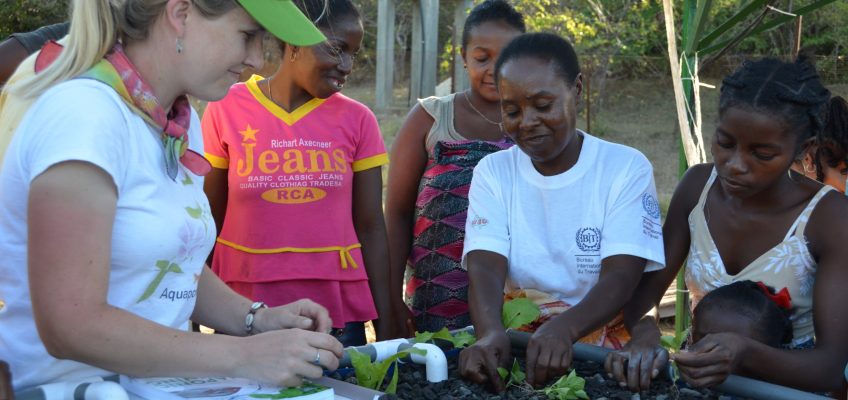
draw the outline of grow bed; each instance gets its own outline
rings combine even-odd
[[[508,399],[548,400],[545,395],[524,387],[509,386],[503,394],[492,393],[486,387],[461,379],[458,372],[456,352],[449,356],[449,380],[438,383],[427,383],[424,366],[406,363],[401,365],[397,393],[393,398],[415,400],[429,400],[476,399],[485,400]],[[705,389],[698,391],[686,388],[678,388],[666,379],[658,379],[652,383],[650,391],[634,394],[625,388],[621,388],[617,381],[607,378],[602,365],[595,362],[574,360],[573,365],[578,375],[586,380],[584,389],[590,398],[595,400],[608,399],[649,399],[664,400],[679,399],[684,400],[717,399],[732,399],[728,396],[723,396]],[[352,371],[340,371],[330,376],[353,383],[357,383]],[[736,400],[741,398],[731,397]]]

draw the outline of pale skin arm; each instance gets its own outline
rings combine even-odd
[[[319,377],[322,369],[309,363],[320,348],[322,364],[329,369],[336,368],[341,345],[329,335],[296,329],[280,330],[243,338],[220,335],[206,335],[167,328],[110,305],[106,301],[109,287],[110,245],[117,204],[116,187],[106,172],[90,163],[70,161],[55,165],[33,180],[30,186],[28,209],[29,277],[35,320],[41,338],[50,354],[57,358],[75,360],[118,373],[136,376],[232,376],[249,378],[272,384],[298,385],[303,377]],[[222,316],[212,324],[236,331],[250,303],[231,292],[206,270],[201,277],[196,316],[210,316],[216,309]],[[225,298],[215,301],[214,296],[222,294]],[[268,326],[271,318],[267,318],[263,326]]]
[[[402,300],[403,296],[402,289],[404,273],[412,244],[412,235],[414,222],[415,204],[418,193],[418,186],[428,158],[425,146],[425,138],[435,120],[418,104],[411,110],[393,142],[390,157],[385,212],[388,236],[390,279],[390,299],[395,306],[395,310],[402,320],[413,318]],[[410,338],[414,333],[414,329],[409,329],[401,334]]]

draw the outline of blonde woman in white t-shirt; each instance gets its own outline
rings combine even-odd
[[[5,157],[0,178],[0,290],[5,306],[0,312],[0,356],[10,364],[16,391],[55,381],[72,381],[117,373],[135,376],[226,376],[243,377],[278,385],[298,385],[303,377],[321,377],[322,368],[336,368],[343,348],[334,338],[324,333],[332,326],[325,309],[307,300],[271,309],[231,292],[204,264],[215,237],[214,225],[202,187],[207,165],[203,159],[199,120],[186,101],[186,93],[207,101],[221,99],[245,67],[261,66],[260,38],[265,30],[287,41],[309,46],[325,38],[291,3],[277,0],[74,0],[66,47],[42,50],[35,75],[19,79],[6,91],[23,99],[36,99],[19,125]],[[229,335],[205,335],[182,330],[189,318]]]

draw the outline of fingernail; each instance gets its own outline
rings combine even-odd
[[[306,318],[302,320],[302,326],[307,327],[311,327],[313,322],[312,319]]]
[[[609,378],[613,378],[613,374],[611,373],[607,373],[607,377]]]
[[[619,381],[619,386],[623,388],[626,387],[626,383],[620,382]]]
[[[658,374],[659,373],[658,369],[653,369],[652,372],[652,377],[655,378]]]

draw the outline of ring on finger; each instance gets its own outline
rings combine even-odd
[[[316,350],[316,354],[314,360],[312,360],[312,363],[316,365],[320,365],[320,351]]]

